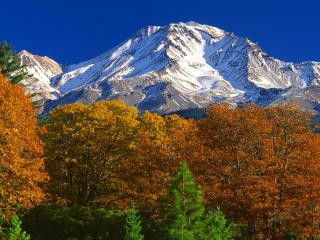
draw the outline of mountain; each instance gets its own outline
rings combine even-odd
[[[33,101],[40,102],[44,102],[50,99],[57,99],[59,95],[59,90],[54,88],[51,83],[55,76],[62,74],[62,69],[60,65],[53,60],[47,57],[43,57],[32,54],[24,50],[19,53],[22,60],[22,64],[26,66],[26,71],[32,76],[28,80],[23,82],[25,86],[26,92],[33,95]]]
[[[26,90],[31,93],[39,92],[42,100],[46,100],[43,111],[46,112],[58,105],[77,102],[90,103],[98,100],[120,98],[142,111],[147,110],[160,113],[168,113],[193,108],[205,107],[211,104],[225,102],[235,105],[250,102],[265,106],[289,101],[294,102],[305,108],[316,110],[320,107],[320,62],[310,62],[296,63],[284,62],[269,56],[256,44],[247,39],[211,26],[189,22],[172,24],[165,26],[149,26],[139,31],[123,43],[95,58],[81,63],[62,67],[54,61],[46,57],[34,56],[27,52],[21,52],[21,57],[28,67],[28,71],[34,76]]]

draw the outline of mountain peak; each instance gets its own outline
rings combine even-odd
[[[18,53],[20,55],[33,56],[31,53],[26,50],[23,50]]]
[[[46,83],[57,99],[46,102],[45,112],[60,104],[70,103],[79,101],[87,103],[104,99],[121,98],[129,104],[137,106],[141,111],[147,110],[162,113],[167,113],[192,107],[205,107],[213,103],[227,102],[236,105],[245,102],[257,103],[265,106],[281,99],[284,94],[300,91],[320,83],[320,63],[302,64],[287,63],[268,56],[258,45],[245,38],[238,37],[234,34],[226,32],[218,28],[193,22],[180,22],[162,26],[147,26],[119,45],[105,53],[91,60],[70,66],[62,70],[59,64],[55,65],[53,60],[37,57],[33,64],[29,65],[31,72],[49,72]],[[58,71],[48,71],[53,68]],[[47,64],[51,60],[53,65]]]

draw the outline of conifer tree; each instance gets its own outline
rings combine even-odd
[[[0,66],[2,67],[3,73],[11,82],[12,84],[16,84],[30,77],[30,75],[26,72],[25,67],[22,63],[20,58],[13,49],[8,43],[4,41],[5,42],[0,42]]]
[[[171,239],[182,240],[198,240],[205,239],[205,223],[204,219],[205,215],[205,209],[202,197],[201,190],[195,185],[192,174],[188,168],[187,163],[182,163],[176,175],[173,180],[169,195],[169,200],[171,204],[168,215],[169,226],[168,233]]]
[[[134,209],[128,213],[125,229],[126,228],[125,236],[125,240],[143,240],[144,238],[144,237],[141,233],[142,227],[141,225],[141,221],[137,211]]]
[[[167,220],[169,223],[168,230],[169,238],[175,240],[230,240],[235,236],[236,230],[236,224],[229,224],[222,211],[218,209],[217,210],[206,213],[203,199],[201,189],[197,187],[193,179],[193,176],[186,163],[181,163],[178,171],[173,180],[169,194],[167,214]]]
[[[234,238],[236,234],[237,226],[237,225],[233,223],[229,224],[225,216],[221,210],[219,209],[218,209],[214,211],[211,211],[207,214],[206,219],[207,223],[206,224],[207,228],[206,233],[207,239],[214,240],[230,240]]]
[[[21,226],[22,222],[21,221],[17,215],[13,215],[10,220],[7,227],[5,227],[4,232],[1,236],[8,240],[30,240],[30,236],[24,231],[22,230]]]

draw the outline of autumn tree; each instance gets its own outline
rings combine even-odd
[[[43,136],[46,143],[46,167],[51,177],[50,190],[53,195],[70,203],[85,204],[93,202],[114,203],[121,208],[127,208],[133,204],[139,205],[145,217],[149,214],[158,219],[162,217],[157,210],[161,196],[166,196],[174,173],[180,162],[187,162],[194,175],[195,182],[203,186],[205,204],[211,209],[221,208],[231,219],[246,226],[244,233],[250,238],[273,239],[281,239],[290,231],[296,232],[305,237],[317,235],[319,214],[318,207],[320,196],[319,172],[320,156],[319,151],[316,147],[319,143],[319,136],[315,134],[309,126],[311,115],[301,112],[293,106],[281,106],[265,108],[249,105],[239,108],[232,108],[227,105],[218,105],[209,109],[207,118],[199,121],[185,120],[175,115],[163,117],[157,114],[146,112],[139,117],[135,108],[126,106],[122,101],[99,102],[89,106],[78,104],[59,107],[50,113],[45,124],[48,132]],[[217,213],[211,212],[211,225],[220,222],[216,229],[225,229],[226,220]],[[220,230],[214,230],[210,234],[223,235]]]
[[[46,168],[51,178],[49,189],[55,198],[67,201],[68,203],[85,205],[93,201],[108,202],[112,197],[115,177],[113,169],[115,164],[121,159],[127,157],[130,153],[130,145],[132,141],[133,131],[137,123],[137,109],[128,106],[123,102],[119,100],[97,102],[89,106],[82,104],[67,105],[58,107],[49,113],[48,119],[45,125],[47,132],[43,138],[46,144],[45,152]]]
[[[17,208],[22,207],[29,208],[42,201],[45,196],[40,186],[48,178],[44,170],[44,163],[42,157],[43,150],[41,142],[38,135],[41,129],[37,126],[35,115],[30,98],[26,96],[22,87],[11,85],[8,80],[1,75],[0,78],[0,170],[0,205],[1,211],[7,219],[9,214]]]
[[[167,194],[171,181],[173,175],[180,162],[185,160],[189,162],[194,161],[194,153],[199,153],[194,151],[196,140],[193,136],[196,126],[193,122],[181,118],[176,115],[164,117],[157,114],[146,112],[139,119],[131,146],[132,154],[126,158],[122,160],[118,166],[118,174],[119,178],[123,183],[123,188],[122,192],[126,194],[121,197],[128,200],[128,204],[145,205],[151,210],[156,206],[160,197]]]
[[[295,230],[303,236],[311,236],[317,233],[318,206],[320,198],[319,179],[320,156],[318,148],[313,147],[319,145],[319,136],[313,133],[309,125],[311,115],[301,112],[293,106],[278,106],[264,109],[260,107],[250,105],[239,109],[233,109],[226,105],[219,105],[211,108],[208,112],[208,117],[198,123],[203,144],[207,148],[205,155],[206,160],[201,166],[206,173],[199,176],[204,183],[205,195],[211,207],[220,206],[227,214],[239,223],[245,223],[248,227],[249,237],[260,237],[264,239],[281,239],[287,230]]]

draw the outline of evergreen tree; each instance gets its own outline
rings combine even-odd
[[[168,232],[171,239],[182,240],[198,240],[205,239],[205,209],[202,197],[201,190],[195,185],[192,174],[188,168],[187,163],[181,163],[179,170],[173,180],[169,195],[169,211],[168,215],[169,227]]]
[[[197,187],[193,179],[193,176],[186,163],[182,163],[176,175],[173,180],[169,195],[169,199],[167,212],[168,230],[169,238],[175,240],[230,240],[235,236],[236,230],[236,225],[232,224],[229,224],[222,211],[218,209],[215,211],[206,213],[204,203],[202,196],[201,189]]]
[[[25,67],[26,66],[22,65],[20,57],[19,57],[10,45],[6,42],[0,42],[0,65],[2,68],[3,74],[10,80],[12,84],[16,84],[23,80],[24,80],[31,76],[26,72]]]
[[[134,209],[128,213],[125,229],[126,228],[125,236],[125,240],[143,240],[144,238],[144,237],[141,233],[142,227],[141,225],[141,221],[137,211]]]
[[[221,210],[219,209],[218,209],[214,211],[210,211],[207,215],[206,219],[207,223],[207,229],[206,231],[207,239],[218,240],[230,240],[234,238],[236,234],[237,230],[237,225],[235,224],[229,224],[225,216]]]
[[[21,226],[22,222],[21,221],[17,215],[13,215],[10,220],[10,221],[4,231],[4,236],[9,240],[30,240],[30,236],[24,231],[22,230]]]

